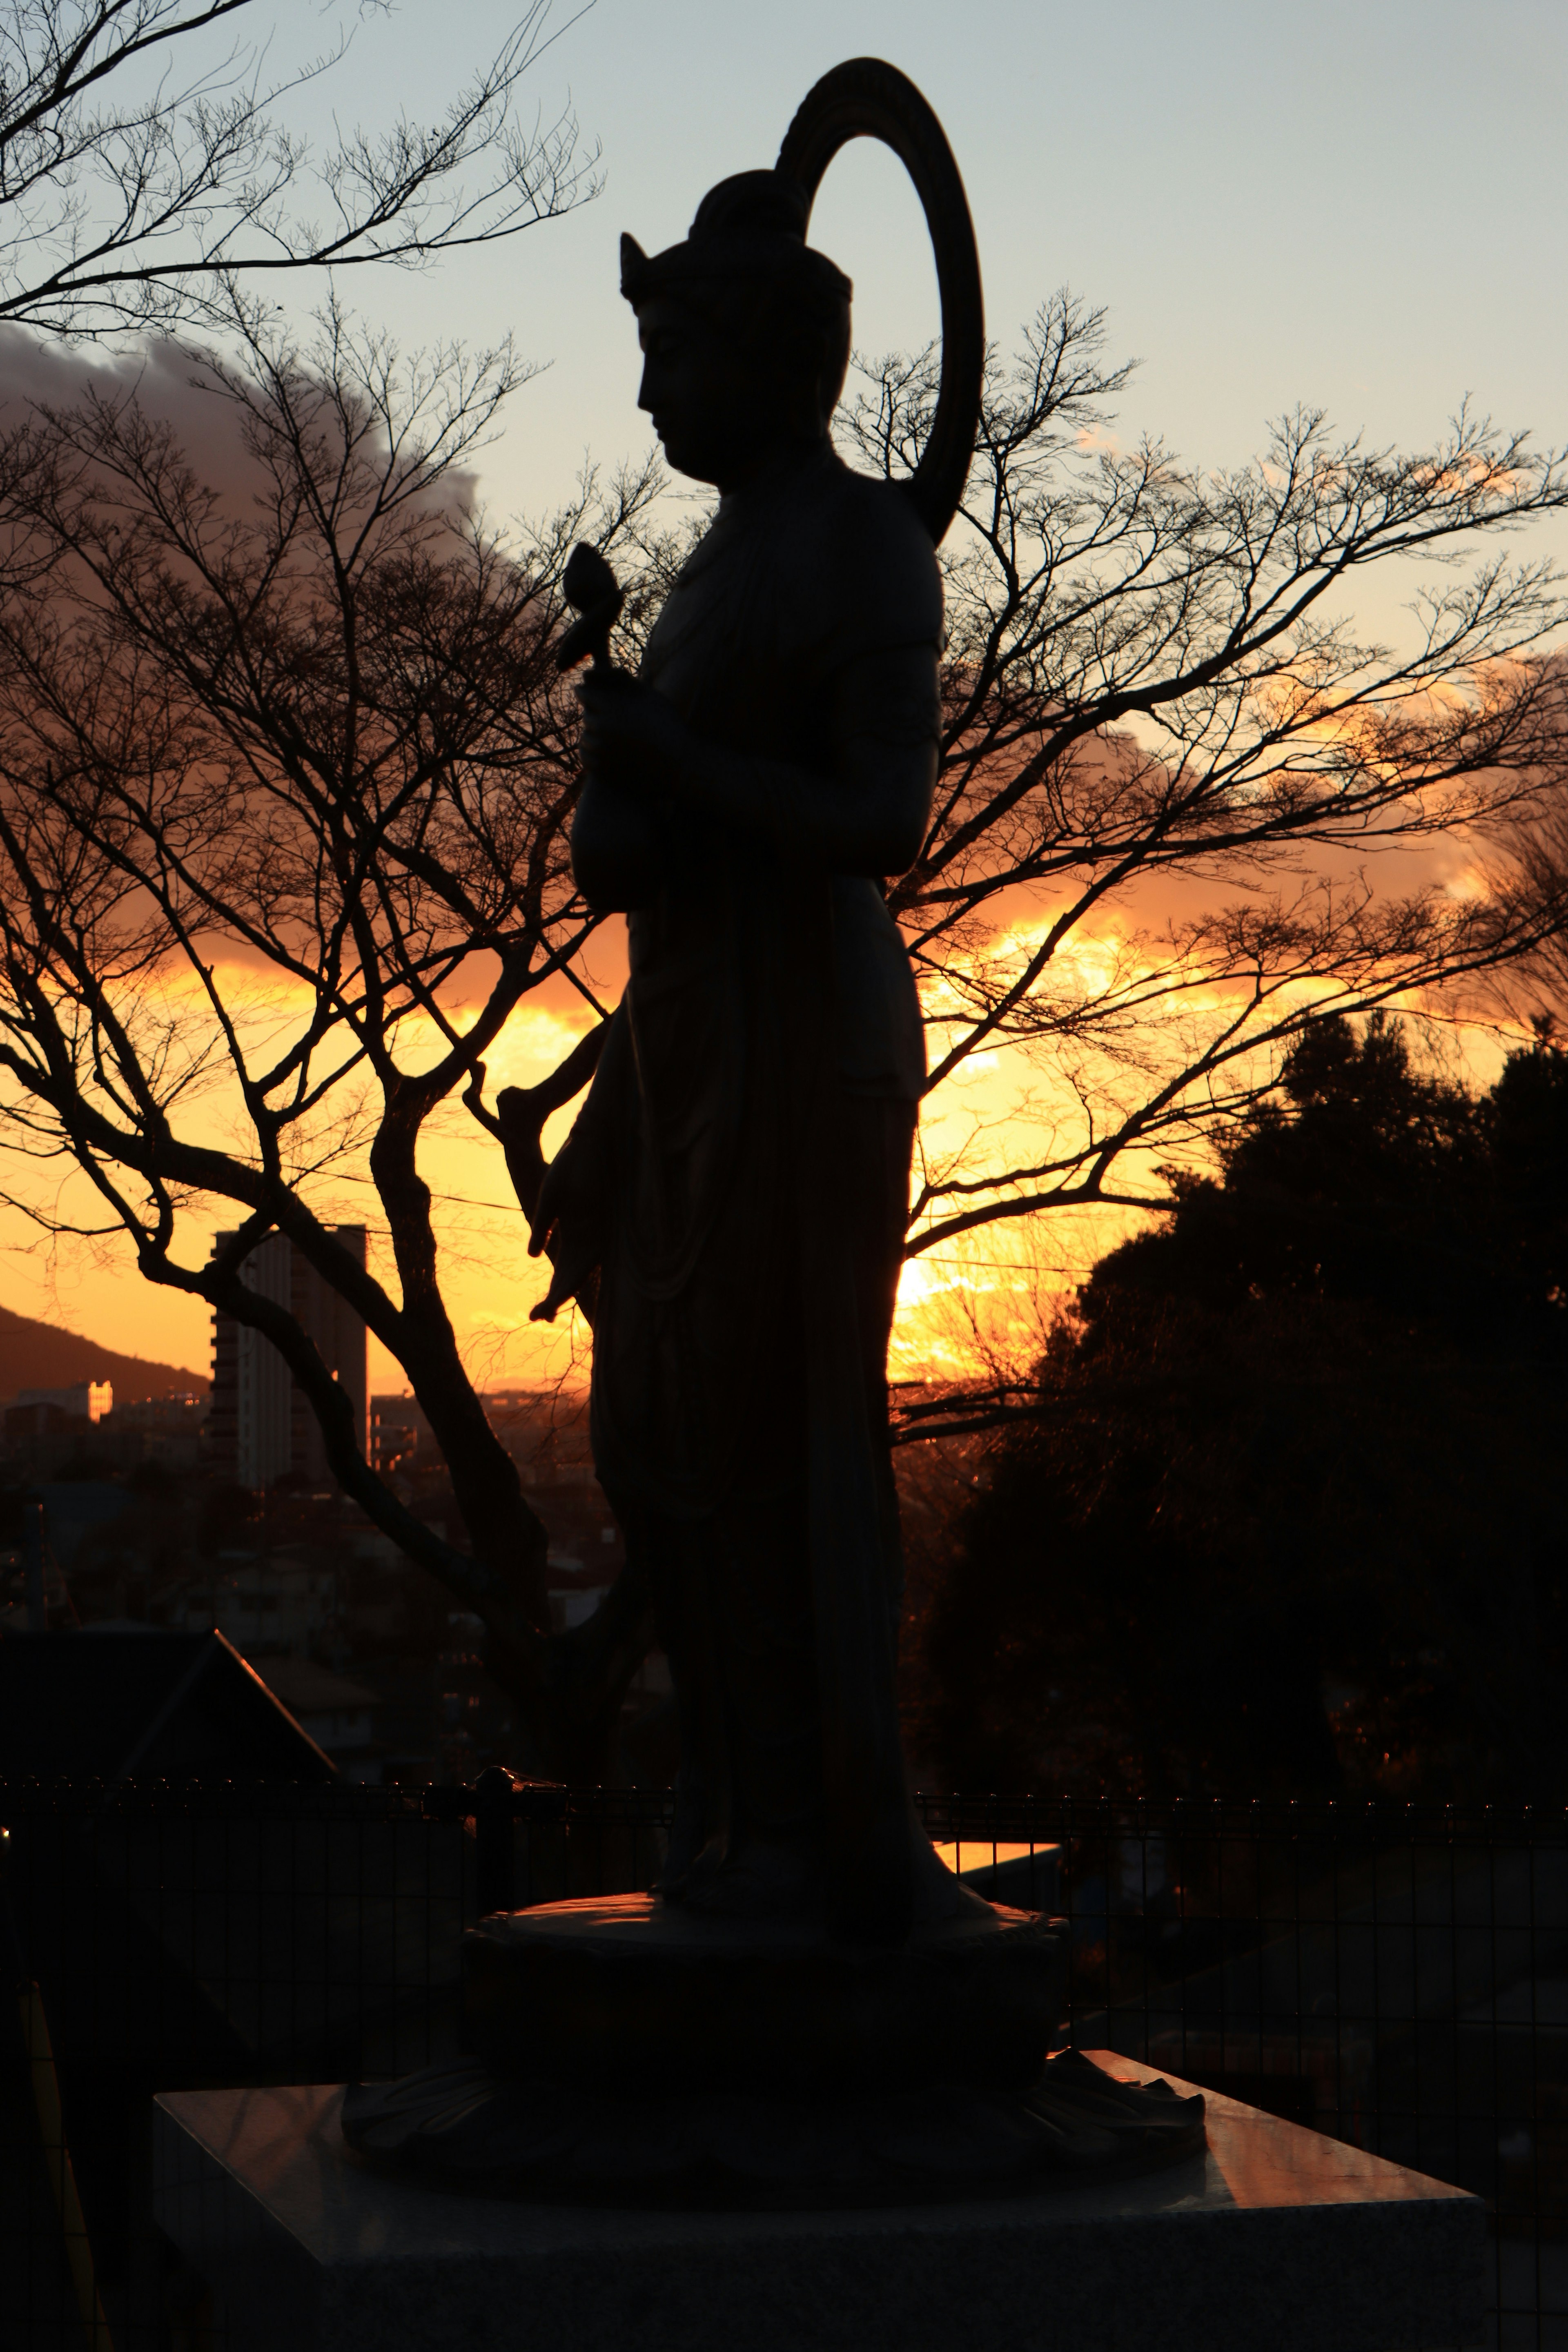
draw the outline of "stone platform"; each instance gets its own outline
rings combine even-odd
[[[897,2092],[914,2083],[1003,2091],[1026,2089],[1056,2038],[1066,2004],[1066,1923],[982,1902],[958,1889],[967,1906],[889,1948],[847,1947],[808,1921],[721,1918],[643,1894],[564,1901],[487,1916],[463,1937],[465,2045],[502,2076],[596,2093],[635,2084],[645,2097],[709,2092],[817,2098]]]
[[[896,1946],[851,1946],[833,1937],[822,1917],[716,1916],[646,1894],[564,1901],[488,1916],[463,1937],[465,2057],[348,2092],[340,2116],[344,2140],[364,2160],[445,2189],[563,2202],[714,2209],[875,2207],[1012,2193],[1065,2168],[1141,2168],[1202,2146],[1202,2103],[1118,2086],[1070,2051],[1042,2069],[1065,2006],[1066,1924],[991,1905],[946,1881],[959,1900]]]
[[[954,2352],[999,2330],[1031,2352],[1441,2352],[1480,2341],[1486,2273],[1484,2209],[1467,2194],[1209,2093],[1207,2152],[1145,2176],[1004,2199],[895,2210],[694,2213],[532,2204],[462,2195],[367,2170],[342,2143],[340,2089],[310,2087],[171,2094],[156,2102],[156,2219],[220,2302],[238,2352],[438,2352],[479,2345],[528,2352]],[[1094,2053],[1121,2081],[1161,2079],[1134,2063]]]

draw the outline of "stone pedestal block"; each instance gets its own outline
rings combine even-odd
[[[344,2138],[361,2158],[437,2186],[560,2201],[693,2208],[876,2207],[1016,2192],[1074,2165],[1102,2175],[1188,2154],[1202,2143],[1202,2102],[1116,2085],[1070,2051],[1045,2065],[1065,2004],[1066,1925],[964,1896],[958,1909],[888,1948],[837,1941],[820,1918],[715,1917],[653,1895],[552,1903],[488,1917],[464,1937],[466,2059],[349,2092],[341,2115]]]
[[[309,2087],[166,2095],[155,2116],[159,2224],[216,2291],[240,2352],[445,2352],[480,2345],[515,2352],[950,2352],[998,2337],[1037,2352],[1442,2352],[1480,2340],[1486,2275],[1484,2210],[1464,2193],[1210,2093],[1207,2152],[1147,2175],[1004,2199],[897,2210],[726,2213],[609,2210],[466,2196],[369,2170],[342,2144],[340,2090]],[[1101,2053],[1098,2062],[1122,2080],[1153,2080],[1150,2071]]]
[[[1022,2092],[1036,2080],[1066,2007],[1066,1923],[980,1903],[889,1949],[847,1948],[810,1922],[714,1918],[646,1895],[547,1904],[485,1918],[463,1938],[467,2045],[501,2076],[594,2093],[635,2085],[645,2095],[715,2092],[816,2098],[901,2091],[912,2084]]]

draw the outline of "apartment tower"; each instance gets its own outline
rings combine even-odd
[[[313,1490],[331,1484],[319,1423],[281,1357],[268,1339],[219,1309],[213,1315],[213,1385],[206,1435],[212,1458],[244,1487],[268,1488],[287,1475],[301,1480]],[[332,1376],[352,1399],[362,1450],[369,1438],[366,1326],[285,1236],[273,1234],[245,1259],[241,1275],[247,1287],[290,1310],[313,1342]],[[365,1263],[366,1230],[363,1225],[339,1225],[334,1237],[362,1265]],[[232,1233],[218,1233],[214,1252],[233,1238]]]

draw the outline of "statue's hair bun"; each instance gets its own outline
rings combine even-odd
[[[659,292],[715,281],[790,282],[797,295],[829,310],[852,300],[852,282],[825,256],[804,243],[811,200],[796,180],[773,169],[738,173],[720,183],[701,200],[687,240],[650,257],[629,235],[621,238],[621,291],[636,306]]]
[[[701,201],[689,232],[691,242],[734,236],[792,236],[804,244],[809,207],[805,193],[797,182],[770,168],[734,174],[716,184]]]

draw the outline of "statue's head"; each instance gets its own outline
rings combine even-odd
[[[724,180],[702,200],[686,242],[649,257],[629,236],[621,239],[622,290],[636,310],[646,361],[638,404],[650,413],[671,466],[692,477],[731,488],[782,445],[822,439],[842,391],[849,354],[852,285],[833,263],[804,242],[808,199],[796,183],[773,171],[755,171]]]

